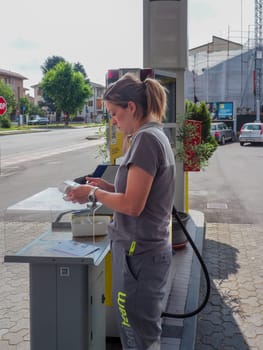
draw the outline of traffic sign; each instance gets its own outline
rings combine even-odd
[[[5,114],[7,110],[7,105],[6,101],[4,97],[0,96],[0,116]]]

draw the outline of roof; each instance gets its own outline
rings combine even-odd
[[[93,82],[90,81],[89,83],[92,87],[97,88],[104,88],[106,87],[102,85],[97,83]]]
[[[31,88],[35,88],[40,87],[41,83],[36,83],[38,84],[31,85]]]
[[[25,80],[29,79],[27,78],[22,75],[18,73],[13,72],[8,70],[5,70],[0,68],[0,75],[3,76],[12,77],[24,80]]]
[[[193,48],[189,50],[189,54],[192,55],[203,51],[211,53],[211,52],[231,50],[239,50],[241,49],[243,45],[239,43],[222,38],[215,36],[212,37],[212,42]]]

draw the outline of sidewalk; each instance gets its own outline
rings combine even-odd
[[[263,240],[263,227],[258,225],[208,223],[205,228],[205,239],[202,254],[209,271],[211,284],[211,294],[208,304],[196,318],[185,319],[184,321],[174,321],[174,327],[168,339],[164,333],[162,350],[263,350],[263,256],[262,252]],[[187,290],[186,308],[193,301],[199,286],[198,268],[193,257],[191,274]],[[174,305],[181,305],[182,301],[178,295],[173,300]],[[171,292],[176,292],[182,284],[178,283]],[[202,283],[200,297],[201,301],[205,287]],[[187,311],[194,310],[193,305]],[[183,259],[181,263],[187,265]]]
[[[21,134],[32,133],[47,132],[51,130],[47,128],[48,129],[39,129],[35,128],[37,129],[20,130],[8,130],[10,129],[5,130],[1,130],[0,132],[0,136],[13,135]]]
[[[195,350],[245,350],[249,349],[258,350],[263,350],[263,256],[262,252],[263,242],[263,227],[259,225],[254,225],[218,224],[208,224],[206,230],[206,238],[204,248],[204,257],[209,269],[212,290],[210,300],[207,306],[198,317],[197,337]]]
[[[3,136],[10,135],[14,135],[30,133],[35,133],[48,132],[53,130],[64,129],[65,129],[65,127],[66,126],[61,126],[57,127],[49,124],[49,125],[43,127],[39,126],[38,128],[32,128],[20,130],[8,129],[4,130],[0,130],[0,137]],[[89,126],[87,126],[87,124],[82,125],[84,126],[77,126],[71,125],[66,127],[67,128],[69,129],[76,128],[74,129],[81,128],[89,128]],[[100,127],[95,125],[94,126],[90,126],[93,127]]]
[[[161,350],[244,350],[248,349],[263,350],[263,265],[262,261],[263,227],[254,225],[216,224],[210,223],[206,224],[203,254],[209,270],[211,279],[211,296],[208,304],[201,314],[196,317],[182,320],[164,318],[162,342]],[[6,226],[0,221],[0,252],[1,256],[0,275],[0,350],[30,350],[29,321],[29,289],[28,264],[3,263],[3,258],[6,248],[5,233],[13,236],[12,242],[14,251],[19,246],[27,244],[43,230],[43,223],[38,225],[32,223],[30,229],[24,227],[24,235],[18,236],[14,232],[15,224],[11,223]],[[171,291],[167,299],[167,305],[166,312],[184,312],[184,305],[187,311],[193,311],[198,303],[199,289],[199,276],[200,268],[188,243],[186,248],[177,251],[174,257],[175,273],[170,276]],[[193,220],[192,235],[198,246],[202,250],[204,227],[203,213],[192,211],[191,216]]]

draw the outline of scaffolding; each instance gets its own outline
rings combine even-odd
[[[226,39],[214,36],[212,42],[193,49],[189,51],[188,71],[186,74],[186,98],[193,101],[233,101],[238,111],[243,110],[247,113],[255,110],[254,80],[255,54],[255,29],[250,25],[247,31],[239,32],[232,32],[228,31],[228,38]]]
[[[212,42],[208,43],[196,48],[189,50],[188,70],[186,74],[186,98],[193,101],[234,101],[238,113],[255,112],[258,116],[263,109],[263,48],[262,28],[263,14],[263,0],[255,0],[254,8],[255,14],[254,25],[249,25],[247,30],[235,31],[228,30],[228,34],[226,39],[214,36]]]
[[[263,0],[255,0],[255,68],[254,72],[255,88],[255,107],[257,118],[258,121],[260,118],[260,107],[262,104],[262,60],[263,56],[262,37],[262,2]]]

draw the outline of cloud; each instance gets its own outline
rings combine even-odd
[[[25,62],[17,63],[15,66],[18,72],[19,71],[24,71],[29,73],[32,72],[39,72],[40,70],[40,64],[38,62],[32,61],[29,61]]]
[[[19,38],[19,37],[10,42],[12,43],[10,44],[11,48],[21,50],[33,50],[38,48],[39,46],[35,41],[31,41],[23,38]]]
[[[201,22],[204,20],[207,20],[209,17],[216,16],[217,10],[216,12],[216,7],[214,3],[211,4],[211,0],[207,1],[203,0],[204,1],[196,0],[192,0],[189,5],[189,9],[190,17],[193,13],[193,17],[191,17],[192,21]]]

